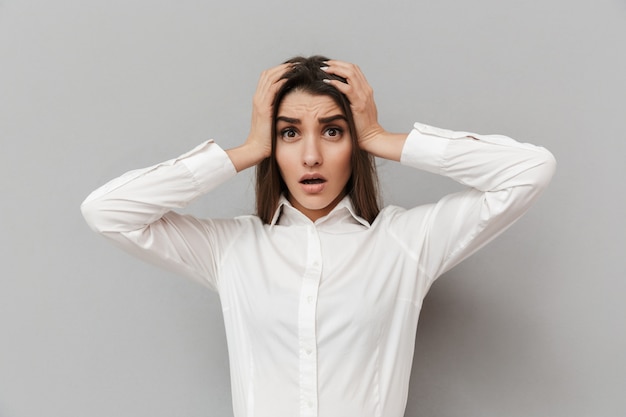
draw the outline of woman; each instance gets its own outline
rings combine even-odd
[[[495,237],[525,212],[549,182],[555,167],[554,157],[545,149],[500,136],[448,131],[417,123],[409,134],[390,134],[379,125],[372,90],[357,65],[319,57],[297,58],[262,73],[255,95],[250,133],[244,144],[224,152],[212,140],[173,160],[123,175],[92,193],[81,206],[88,225],[132,253],[191,277],[220,293],[228,342],[235,416],[399,417],[404,414],[418,318],[423,299],[435,279]],[[444,197],[439,202],[406,210],[392,205],[378,210],[372,155],[450,177],[468,186],[467,190]],[[257,214],[229,219],[200,219],[173,212],[241,171],[257,164]]]

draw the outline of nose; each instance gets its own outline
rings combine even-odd
[[[323,158],[322,153],[320,147],[320,142],[317,137],[308,136],[303,139],[303,163],[305,166],[312,167],[321,165],[323,162]]]

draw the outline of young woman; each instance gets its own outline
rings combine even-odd
[[[416,123],[410,133],[392,135],[379,125],[372,90],[357,65],[318,57],[293,59],[262,74],[255,94],[250,134],[243,145],[226,151],[210,140],[178,158],[121,176],[93,192],[82,205],[83,215],[92,228],[132,253],[194,279],[220,293],[229,348],[234,414],[238,417],[399,417],[404,415],[417,323],[422,301],[434,280],[499,234],[525,212],[549,182],[555,168],[554,157],[543,148],[517,142],[507,137],[450,131]],[[406,210],[392,205],[379,210],[373,156],[397,161],[413,167],[444,175],[466,185],[467,190],[443,197],[439,202]],[[173,212],[247,168],[257,165],[257,214],[228,219],[201,219]]]

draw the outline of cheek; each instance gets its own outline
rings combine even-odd
[[[351,176],[352,172],[351,160],[352,154],[351,150],[352,150],[351,146],[350,146],[340,152],[337,156],[336,163],[339,168],[338,170],[346,180]]]
[[[350,169],[351,171],[352,148],[352,144],[350,142],[349,145],[344,148],[342,152],[342,158],[343,162],[349,171]]]
[[[293,158],[286,152],[284,147],[278,146],[276,148],[275,156],[276,162],[278,166],[280,174],[284,181],[289,174],[290,170],[290,160],[292,163]]]

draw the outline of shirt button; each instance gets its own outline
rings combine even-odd
[[[314,302],[314,297],[312,296],[308,296],[307,299],[308,303],[311,304]]]
[[[307,356],[310,356],[312,353],[312,349],[306,349],[305,352]]]

